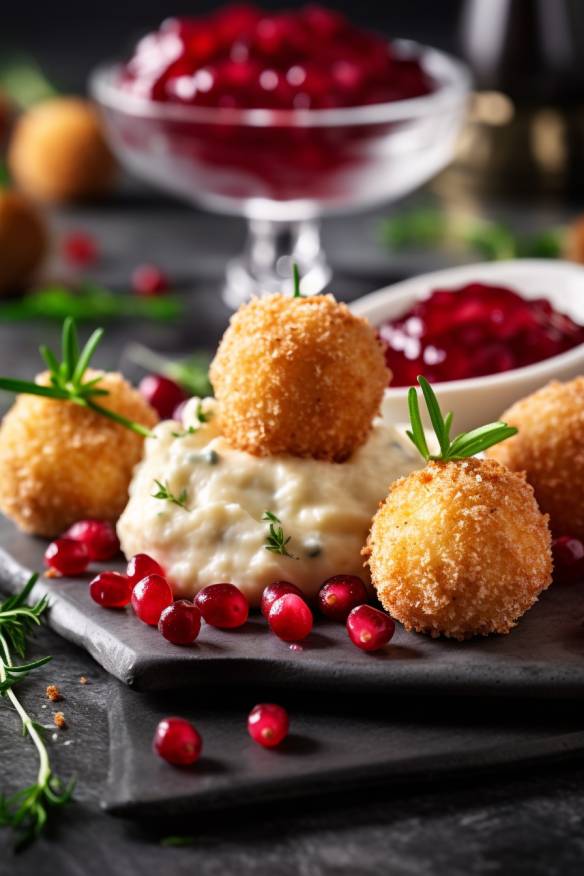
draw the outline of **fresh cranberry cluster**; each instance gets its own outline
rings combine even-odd
[[[324,109],[382,103],[424,95],[432,91],[432,84],[417,60],[402,58],[384,37],[355,27],[339,12],[312,4],[298,10],[267,14],[252,4],[228,5],[210,15],[193,18],[170,18],[163,22],[158,31],[143,37],[121,74],[121,85],[124,89],[151,100],[207,107],[293,109]]]
[[[418,374],[422,374],[432,383],[496,374],[542,361],[584,343],[584,327],[577,324],[568,316],[555,311],[548,299],[526,299],[511,289],[475,282],[456,290],[436,290],[425,300],[417,302],[406,314],[379,326],[379,335],[386,344],[386,361],[393,374],[392,386],[414,385]]]

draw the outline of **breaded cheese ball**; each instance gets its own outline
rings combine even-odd
[[[477,635],[509,632],[551,582],[551,540],[546,517],[539,511],[532,489],[523,478],[493,461],[472,458],[453,462],[431,462],[423,469],[397,481],[374,518],[366,551],[373,583],[383,607],[408,630],[461,640]]]
[[[552,531],[557,535],[571,535],[584,540],[584,376],[565,383],[554,381],[512,406],[502,417],[507,423],[518,428],[519,434],[490,449],[487,454],[513,470],[525,472],[528,482],[533,486],[536,498],[542,510],[549,514]]]
[[[22,288],[32,277],[41,264],[46,254],[48,246],[48,237],[44,221],[34,205],[18,192],[11,190],[0,191],[0,295]]]
[[[90,102],[76,97],[55,97],[37,104],[23,114],[16,124],[10,142],[8,156],[9,168],[18,187],[37,200],[57,203],[73,201],[101,194],[110,188],[115,174],[115,162],[104,136],[98,112]]]
[[[278,294],[249,302],[233,316],[211,365],[210,377],[219,406],[219,423],[222,433],[232,446],[257,456],[284,454],[341,462],[367,439],[373,419],[378,413],[389,378],[381,344],[366,319],[353,315],[345,304],[337,303],[331,295],[295,298]]]
[[[142,457],[143,437],[101,415],[73,403],[30,395],[20,395],[5,417],[0,428],[0,510],[26,532],[46,536],[58,535],[79,519],[89,518],[116,521],[128,500],[128,488],[134,467]],[[119,373],[104,373],[100,386],[111,394],[99,398],[99,403],[147,427],[155,426],[158,417],[136,390],[129,385]],[[104,372],[87,371],[89,380]],[[47,375],[42,375],[36,380],[47,383]]]

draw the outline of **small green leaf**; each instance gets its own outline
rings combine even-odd
[[[410,439],[426,461],[430,458],[430,453],[427,444],[419,408],[417,393],[415,388],[411,387],[408,392],[408,405],[412,430],[407,433]]]

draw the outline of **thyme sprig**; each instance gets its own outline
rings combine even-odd
[[[270,523],[266,539],[265,550],[294,559],[299,559],[288,551],[287,546],[291,540],[291,536],[285,537],[281,521],[273,512],[266,510],[262,516],[262,521]]]
[[[453,439],[450,438],[453,416],[451,412],[443,415],[434,391],[427,380],[422,376],[418,376],[418,382],[421,388],[430,418],[440,449],[440,454],[432,455],[428,448],[421,417],[416,387],[410,387],[408,394],[408,401],[411,429],[407,431],[407,435],[425,460],[438,460],[447,461],[461,459],[473,456],[517,434],[517,429],[499,421],[482,426],[466,433],[461,433]]]
[[[187,490],[183,489],[178,496],[172,493],[167,484],[165,484],[160,481],[155,479],[155,483],[158,488],[157,492],[153,493],[151,497],[158,499],[165,500],[186,510]]]
[[[71,799],[74,788],[74,779],[65,785],[53,772],[47,748],[43,739],[43,727],[31,718],[13,690],[14,686],[29,675],[33,670],[47,663],[52,657],[46,657],[26,663],[14,664],[13,653],[22,659],[25,653],[28,635],[41,623],[41,619],[48,605],[47,597],[43,597],[31,606],[25,604],[39,575],[33,575],[20,592],[0,603],[0,694],[9,699],[21,721],[23,734],[31,739],[38,753],[39,765],[36,782],[9,796],[0,795],[0,827],[9,827],[16,833],[16,847],[22,849],[40,835],[46,825],[50,810],[64,805]]]
[[[63,322],[62,339],[62,361],[59,362],[52,350],[44,345],[38,349],[49,371],[50,385],[43,385],[30,381],[0,377],[0,388],[11,392],[29,394],[70,402],[89,409],[144,437],[148,437],[153,433],[141,424],[130,420],[118,413],[97,403],[94,399],[109,395],[109,391],[98,386],[102,378],[102,374],[87,381],[84,376],[104,332],[102,328],[95,330],[80,351],[74,319],[68,318]]]

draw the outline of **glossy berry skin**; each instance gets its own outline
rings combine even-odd
[[[163,759],[176,766],[189,766],[193,764],[199,759],[202,748],[202,738],[192,724],[184,719],[176,717],[169,717],[159,722],[154,736],[153,745],[154,751]]]
[[[129,560],[126,573],[132,587],[136,585],[141,580],[150,575],[158,575],[165,578],[165,573],[161,566],[153,559],[145,554],[137,554]]]
[[[347,631],[352,642],[359,648],[365,651],[377,651],[390,641],[395,631],[395,623],[387,614],[369,605],[360,605],[352,610],[347,619]]]
[[[64,534],[65,537],[84,543],[91,561],[105,561],[111,559],[117,555],[120,549],[120,544],[114,527],[109,521],[91,520],[81,520],[72,525]]]
[[[187,645],[192,643],[197,637],[200,631],[201,623],[201,614],[197,607],[191,602],[187,600],[178,600],[163,610],[158,623],[158,628],[163,637],[173,644],[178,645]]]
[[[552,549],[554,572],[554,580],[562,582],[572,582],[584,579],[584,545],[579,539],[569,536],[562,536],[553,540],[552,545]]]
[[[260,745],[266,748],[272,748],[280,744],[288,736],[289,726],[289,718],[285,709],[277,704],[266,703],[256,705],[249,714],[247,724],[249,733],[252,739]]]
[[[62,244],[62,251],[63,257],[71,266],[79,268],[88,267],[96,262],[98,258],[98,248],[95,239],[89,234],[85,232],[80,231],[68,233],[63,239]]]
[[[168,280],[165,274],[156,266],[152,264],[144,264],[135,268],[132,274],[132,288],[136,294],[146,297],[152,297],[161,295],[167,292],[169,288]]]
[[[137,583],[132,590],[131,603],[136,615],[145,623],[155,627],[159,622],[162,611],[173,603],[173,595],[170,587],[166,579],[159,575],[150,575]]]
[[[143,397],[157,413],[159,417],[163,420],[172,418],[174,412],[180,403],[187,399],[187,395],[181,387],[174,381],[161,375],[154,374],[145,376],[140,382],[138,388],[140,393]]]
[[[262,594],[261,601],[261,613],[267,619],[272,605],[277,599],[286,594],[293,593],[302,598],[304,598],[302,591],[295,585],[289,582],[283,581],[276,581],[265,588]]]
[[[64,576],[74,576],[83,573],[87,568],[90,559],[85,544],[74,540],[70,538],[62,537],[50,543],[45,552],[44,559],[45,566]]]
[[[282,640],[288,642],[296,642],[304,640],[311,632],[313,624],[313,618],[311,610],[303,599],[294,593],[289,593],[278,598],[272,605],[268,617],[268,621],[271,631]]]
[[[324,616],[332,620],[344,623],[353,608],[368,601],[368,594],[364,583],[359,577],[348,575],[337,575],[326,580],[318,593],[318,603],[320,610]]]
[[[126,576],[114,571],[105,571],[98,574],[90,583],[89,588],[90,596],[96,603],[105,608],[122,608],[128,605],[131,599],[132,588],[128,579]]]
[[[249,612],[249,605],[244,595],[233,585],[229,583],[217,583],[203,588],[197,595],[195,602],[204,620],[210,625],[222,629],[233,629],[241,626],[247,621]]]

